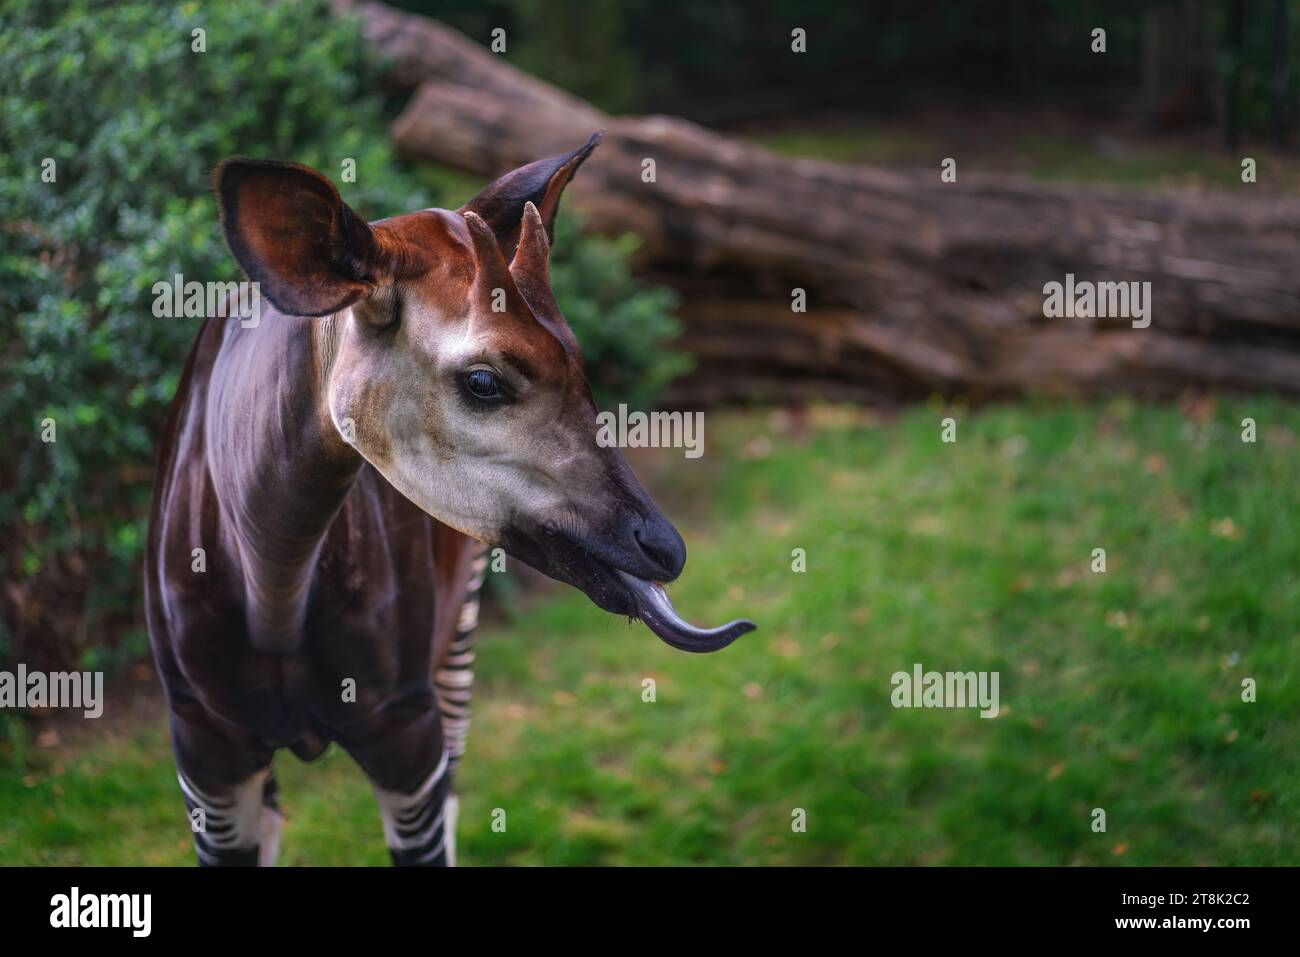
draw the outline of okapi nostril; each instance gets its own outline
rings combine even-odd
[[[633,531],[633,537],[642,554],[663,571],[669,580],[678,576],[685,561],[684,546],[674,531],[669,535],[664,535],[657,538],[642,535],[642,528]]]
[[[634,531],[634,538],[643,554],[656,564],[663,568],[668,568],[668,563],[664,560],[664,556],[651,544],[643,540],[639,531]]]

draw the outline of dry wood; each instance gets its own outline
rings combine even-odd
[[[391,61],[393,78],[416,89],[390,132],[399,150],[489,177],[581,142],[594,128],[606,129],[605,143],[574,181],[568,201],[583,209],[592,228],[609,233],[633,230],[645,238],[641,267],[684,292],[685,345],[699,358],[698,372],[679,386],[675,398],[692,401],[829,396],[876,400],[938,393],[995,396],[1030,392],[1175,394],[1189,387],[1300,392],[1300,200],[1256,197],[1247,183],[1217,192],[1159,192],[1085,186],[1051,186],[1012,177],[959,175],[956,183],[941,182],[938,156],[933,171],[907,173],[782,156],[669,116],[611,117],[525,73],[445,25],[375,3],[342,4],[363,16],[367,38]],[[1135,330],[1126,319],[1044,318],[1043,286],[1071,273],[1080,281],[1151,282],[1152,325]],[[791,311],[792,289],[806,289],[808,312]],[[644,160],[655,163],[655,182],[643,181]]]

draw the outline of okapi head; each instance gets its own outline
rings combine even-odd
[[[458,211],[427,209],[368,224],[349,208],[327,177],[299,164],[236,158],[222,162],[215,175],[225,238],[238,263],[277,309],[292,317],[332,317],[328,346],[319,358],[319,394],[333,428],[401,493],[432,517],[468,535],[494,545],[552,577],[577,587],[606,611],[641,618],[661,639],[677,648],[696,652],[718,650],[755,626],[742,619],[714,629],[698,629],[678,617],[661,584],[679,577],[687,556],[682,538],[653,502],[616,448],[598,445],[596,412],[579,346],[557,305],[549,283],[549,249],[560,196],[573,174],[600,141],[599,132],[578,150],[521,167],[497,180]]]

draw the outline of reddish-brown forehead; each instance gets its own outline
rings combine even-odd
[[[430,272],[459,279],[466,284],[472,281],[474,272],[473,258],[467,240],[463,223],[458,215],[442,210],[431,209],[413,212],[372,223],[381,251],[382,268],[388,277],[398,280],[415,280]]]
[[[419,291],[420,298],[440,306],[445,315],[458,315],[468,296],[474,295],[476,269],[468,229],[461,215],[441,209],[427,209],[372,223],[381,251],[387,276]],[[525,366],[532,377],[553,381],[576,378],[579,391],[584,382],[580,364],[534,314],[512,281],[506,290],[507,309],[493,326],[493,346],[517,365]],[[490,311],[491,302],[483,302],[482,309]]]
[[[568,354],[559,340],[535,315],[512,281],[506,291],[506,312],[498,314],[491,313],[490,290],[479,287],[475,294],[486,299],[478,304],[480,309],[492,316],[493,347],[520,369],[535,378],[556,382],[572,377],[573,371]]]

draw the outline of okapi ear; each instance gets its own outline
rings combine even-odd
[[[553,241],[553,227],[561,195],[577,169],[603,139],[603,131],[596,131],[584,145],[572,151],[528,164],[500,177],[467,203],[460,211],[476,213],[490,225],[507,261],[513,258],[518,241],[525,203],[531,202],[538,208],[549,240]]]
[[[347,307],[372,289],[370,277],[378,246],[371,228],[344,203],[330,179],[306,166],[286,162],[235,158],[222,161],[214,175],[223,232],[230,250],[246,274],[282,313],[298,316],[323,316]]]

